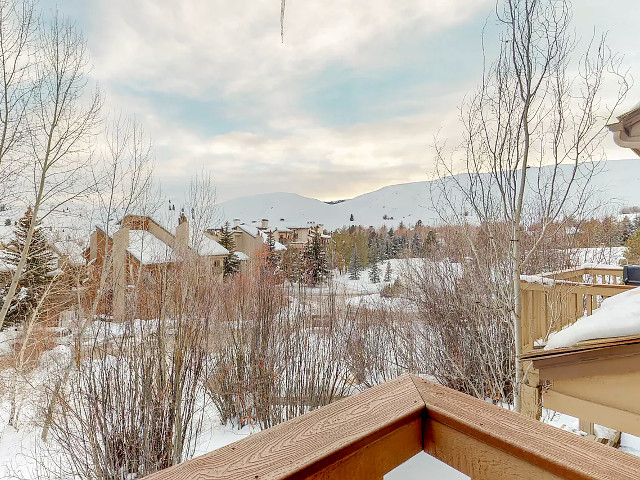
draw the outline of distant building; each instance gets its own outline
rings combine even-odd
[[[98,226],[91,235],[89,248],[85,252],[85,257],[89,266],[87,293],[87,303],[91,304],[97,293],[107,251],[111,252],[112,265],[108,267],[111,279],[109,291],[103,295],[97,313],[118,316],[123,313],[127,294],[136,293],[138,297],[138,317],[149,318],[153,316],[153,312],[148,312],[149,301],[144,300],[154,292],[148,290],[150,286],[164,272],[173,268],[176,262],[188,256],[194,256],[205,261],[214,279],[221,280],[223,273],[223,260],[230,253],[210,236],[205,233],[196,246],[189,239],[189,224],[185,216],[181,216],[174,234],[151,217],[139,215],[128,215],[121,221],[119,229],[111,236]]]

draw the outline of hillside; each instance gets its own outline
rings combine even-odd
[[[414,224],[420,219],[426,224],[439,224],[439,218],[431,199],[431,192],[436,190],[432,182],[424,181],[389,186],[337,203],[331,204],[292,193],[273,193],[242,197],[221,203],[224,219],[231,221],[236,217],[247,223],[266,218],[272,223],[280,223],[281,218],[288,224],[306,224],[309,220],[324,224],[327,229],[335,229],[351,224],[378,227],[384,225],[396,227],[401,221],[407,224]],[[596,204],[604,205],[607,213],[615,213],[624,205],[640,205],[640,190],[637,186],[640,182],[640,159],[608,161],[602,165],[602,169],[593,179],[592,184],[595,194],[591,199]],[[447,184],[452,186],[452,180],[447,178]],[[354,222],[350,222],[351,213],[354,217]],[[570,171],[566,169],[562,172],[566,174]]]

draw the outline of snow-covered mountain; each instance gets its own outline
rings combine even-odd
[[[433,182],[425,181],[388,186],[338,203],[330,204],[319,200],[290,193],[273,193],[242,197],[221,203],[224,218],[230,222],[236,217],[247,223],[258,222],[265,217],[272,224],[305,224],[311,221],[322,224],[330,230],[353,224],[378,227],[384,224],[395,228],[402,221],[405,225],[414,224],[420,219],[425,224],[439,224],[439,218],[432,201]],[[597,198],[594,203],[604,204],[607,213],[616,213],[623,206],[640,205],[640,159],[610,161],[602,164],[602,169],[592,178],[592,186]],[[355,221],[349,221],[352,214]]]

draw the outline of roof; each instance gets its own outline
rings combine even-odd
[[[587,377],[595,375],[606,375],[611,374],[616,375],[627,372],[635,372],[639,370],[640,348],[640,335],[592,340],[578,343],[578,345],[550,350],[537,350],[521,355],[521,360],[529,360],[533,362],[533,366],[538,369],[541,380],[551,380],[564,378]]]
[[[224,247],[216,241],[206,235],[204,235],[200,244],[198,253],[203,256],[220,255],[228,255],[229,251]]]
[[[70,240],[61,240],[52,242],[52,246],[56,253],[67,256],[71,265],[84,265],[85,261],[83,254],[85,247],[81,246],[77,242]]]
[[[149,232],[142,230],[129,230],[129,248],[126,250],[130,253],[141,263],[146,265],[151,264],[158,264],[170,262],[174,259],[173,251],[170,246],[166,244]]]
[[[253,237],[257,237],[259,231],[256,227],[245,224],[241,224],[236,227],[233,228],[238,228],[242,230]]]

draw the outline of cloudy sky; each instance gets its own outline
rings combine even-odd
[[[204,168],[214,174],[219,200],[260,193],[286,191],[326,200],[347,198],[391,184],[427,179],[432,171],[432,143],[435,134],[446,137],[457,127],[457,109],[466,93],[479,83],[482,63],[481,34],[486,21],[490,23],[494,0],[287,0],[284,44],[280,40],[280,0],[58,0],[58,11],[76,21],[85,33],[94,66],[92,73],[106,96],[106,108],[137,116],[153,139],[156,159],[155,174],[166,193],[180,192],[194,173]],[[640,34],[636,25],[640,12],[639,0],[576,0],[574,25],[578,36],[589,37],[595,28],[607,32],[611,49],[625,54],[625,62],[636,79],[640,79]],[[611,158],[630,158],[608,138],[605,146]],[[640,98],[640,88],[635,86],[624,106],[633,106]],[[51,8],[54,0],[42,0],[44,8]]]

